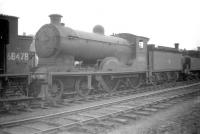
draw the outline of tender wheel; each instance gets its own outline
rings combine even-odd
[[[171,72],[166,72],[167,81],[170,82],[172,81],[172,77]]]
[[[167,73],[164,72],[160,74],[161,76],[161,81],[162,83],[166,83],[168,80]]]
[[[172,74],[172,81],[176,82],[179,78],[179,73],[177,72],[172,72],[171,76]]]
[[[61,80],[55,79],[54,81],[53,79],[52,87],[51,87],[49,91],[48,89],[48,93],[50,98],[55,100],[56,101],[60,100],[62,96],[64,88],[63,90],[63,84]]]
[[[91,90],[91,89],[88,88],[88,86],[87,79],[85,78],[80,79],[76,80],[75,87],[75,89],[79,96],[80,95],[82,97],[86,97],[90,94]]]
[[[130,82],[130,86],[132,89],[136,89],[140,87],[142,83],[142,77],[140,77],[139,75],[134,77],[129,78]]]
[[[154,86],[158,84],[158,79],[156,74],[154,74],[156,73],[152,74],[151,81],[153,83],[150,83]]]

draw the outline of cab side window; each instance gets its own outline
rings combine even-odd
[[[144,48],[144,43],[141,39],[139,42],[139,48]]]

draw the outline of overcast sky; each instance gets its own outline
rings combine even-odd
[[[62,21],[65,25],[74,29],[80,30],[88,32],[92,32],[92,28],[97,24],[104,26],[106,36],[114,33],[127,32],[132,34],[144,36],[150,38],[150,43],[158,45],[173,47],[175,42],[180,43],[180,48],[193,49],[200,45],[200,0],[0,0],[0,13],[19,17],[19,35],[26,31],[26,34],[35,34],[40,27],[44,24],[49,23],[49,19],[48,15],[53,13],[57,13],[63,15]]]

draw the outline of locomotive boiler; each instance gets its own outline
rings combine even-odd
[[[133,48],[128,41],[124,39],[112,36],[106,36],[99,32],[98,27],[93,30],[97,33],[90,33],[74,30],[68,27],[66,27],[61,23],[61,19],[62,15],[55,14],[51,15],[50,14],[51,22],[52,23],[42,26],[36,35],[35,45],[36,47],[36,51],[39,57],[39,65],[43,64],[47,65],[48,63],[65,64],[69,67],[73,67],[74,61],[81,61],[85,64],[95,64],[98,60],[102,60],[107,57],[112,57],[112,62],[118,62],[118,64],[126,65],[130,65],[133,58],[134,52],[131,48]]]

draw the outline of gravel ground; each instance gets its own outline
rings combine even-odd
[[[199,97],[196,97],[188,101],[177,104],[165,110],[159,111],[158,113],[154,114],[150,117],[145,117],[138,121],[134,124],[132,124],[118,128],[112,131],[105,133],[116,134],[200,134],[200,94]],[[8,121],[8,117],[2,117],[4,116],[0,117],[0,123],[2,120],[2,122],[6,120]],[[32,114],[30,113],[26,115],[23,114],[23,118],[21,117],[22,119],[26,117],[26,116],[30,117],[36,114],[33,114],[34,112]],[[56,107],[55,109],[49,111],[49,113],[55,112],[55,110],[58,111]],[[40,111],[41,116],[43,112],[47,112],[48,110],[42,110],[42,112]],[[60,111],[68,109],[66,108],[61,108]],[[76,106],[69,110],[71,110],[78,108],[77,107]],[[15,118],[12,116],[9,119]]]
[[[120,128],[109,133],[114,134],[200,134],[200,97],[197,97],[193,99],[182,103],[183,104],[177,104],[166,110],[157,113],[150,117],[145,118],[134,124]]]

